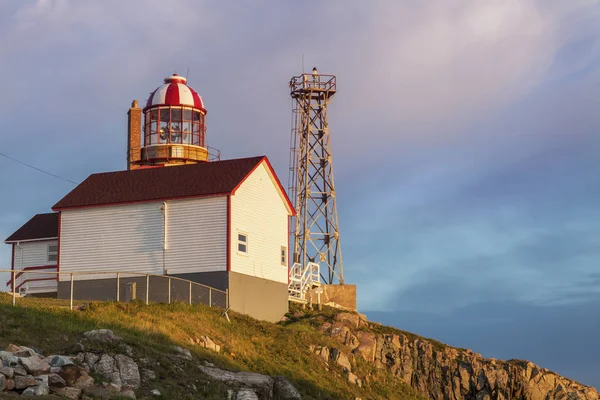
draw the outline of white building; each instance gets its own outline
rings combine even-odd
[[[278,321],[288,309],[288,221],[295,211],[266,156],[213,162],[205,136],[206,109],[200,96],[186,84],[185,78],[174,75],[165,79],[165,83],[152,92],[143,111],[135,100],[129,111],[128,138],[129,170],[91,175],[54,206],[55,213],[38,215],[6,240],[13,246],[13,268],[17,271],[34,268],[59,271],[59,280],[33,278],[24,284],[22,275],[15,281],[30,294],[36,285],[46,285],[44,290],[57,292],[60,298],[70,297],[72,280],[76,299],[112,300],[116,298],[123,284],[146,285],[142,273],[182,278],[228,292],[230,308],[264,320]],[[56,221],[50,230],[40,230],[38,219]],[[168,284],[169,299],[183,298],[176,287]]]

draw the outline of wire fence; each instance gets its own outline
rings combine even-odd
[[[169,303],[180,302],[190,304],[200,304],[227,309],[229,305],[229,296],[228,289],[223,290],[174,276],[147,274],[132,272],[106,272],[102,271],[88,272],[58,272],[55,267],[34,267],[21,270],[0,270],[10,273],[11,278],[6,284],[10,289],[13,307],[17,302],[17,298],[24,297],[53,297],[70,301],[70,309],[73,309],[73,301],[115,301],[119,302],[142,301],[146,304],[153,303]]]

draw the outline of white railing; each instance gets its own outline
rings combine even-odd
[[[224,291],[192,281],[173,276],[148,274],[127,271],[115,272],[96,271],[92,272],[57,272],[56,267],[50,268],[35,267],[35,269],[11,270],[0,269],[0,272],[10,273],[11,279],[6,283],[13,298],[13,305],[15,305],[17,296],[22,297],[54,292],[59,299],[70,300],[70,308],[73,309],[73,300],[125,301],[140,300],[147,304],[151,302],[160,303],[184,302],[191,304],[196,304],[200,303],[229,309],[229,295],[228,288]],[[90,286],[90,282],[97,282],[94,287]]]
[[[300,263],[295,263],[290,270],[289,277],[289,284],[288,288],[289,298],[292,301],[306,302],[306,294],[309,290],[320,286],[320,268],[319,264],[310,262],[304,268]]]

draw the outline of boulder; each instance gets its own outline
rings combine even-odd
[[[105,343],[115,343],[121,341],[121,337],[114,335],[113,331],[108,329],[97,329],[99,330],[94,330],[86,332],[84,334],[85,339],[98,342]]]
[[[6,351],[0,351],[0,361],[1,359],[3,365],[6,366],[15,366],[18,364],[19,360],[13,353]]]
[[[8,378],[13,378],[14,374],[14,368],[9,367],[5,366],[0,366],[0,374],[3,375]]]
[[[199,340],[199,344],[203,347],[216,352],[220,352],[220,346],[215,343],[210,337],[206,336],[201,336]]]
[[[173,346],[174,351],[176,356],[188,360],[192,360],[193,358],[191,353],[189,349],[187,349],[177,346]]]
[[[60,355],[52,355],[48,357],[44,360],[52,367],[61,367],[65,365],[73,364],[72,360],[68,357]]]
[[[121,378],[122,384],[131,386],[135,389],[139,388],[141,381],[138,366],[133,359],[127,356],[123,355],[116,355],[115,358],[117,368]]]
[[[134,391],[132,387],[128,386],[124,386],[119,394],[119,397],[132,399],[136,399],[136,396]]]
[[[238,400],[258,400],[260,399],[255,391],[251,389],[247,388],[241,388],[237,393],[235,399]]]
[[[27,371],[22,365],[18,365],[13,368],[14,374],[16,376],[24,376],[28,375]]]
[[[142,369],[141,374],[142,378],[146,380],[154,380],[156,379],[156,375],[154,371],[147,369]]]
[[[42,396],[50,394],[49,386],[46,384],[41,383],[35,386],[32,386],[27,388],[23,391],[22,396],[25,397]]]
[[[62,378],[64,379],[67,385],[81,389],[88,387],[92,385],[94,381],[92,377],[90,377],[85,369],[77,365],[71,364],[62,367],[58,374]]]
[[[8,379],[3,375],[0,374],[0,392],[1,392],[7,388],[7,383]]]
[[[27,372],[33,375],[38,375],[50,372],[50,365],[37,355],[33,356],[25,357],[19,357],[19,361],[22,366],[27,370]]]
[[[152,394],[150,395],[157,396],[161,396],[161,392],[157,389],[152,389],[150,393]]]
[[[81,397],[82,390],[77,388],[71,387],[65,387],[59,388],[51,387],[50,390],[53,393],[65,398],[73,400],[77,400]]]
[[[101,375],[105,378],[111,380],[115,365],[115,360],[110,355],[106,354],[102,354],[97,363],[87,363],[93,371]]]
[[[59,375],[55,373],[48,375],[48,385],[51,387],[65,387],[66,383],[64,379]]]
[[[15,383],[14,379],[6,379],[6,385],[5,389],[11,391],[9,390],[13,390],[15,387]]]
[[[28,375],[30,376],[16,376],[14,377],[15,389],[19,390],[27,388],[33,386],[37,385],[39,383],[33,378],[35,377]]]
[[[280,400],[301,400],[302,398],[300,394],[297,390],[285,377],[281,376],[276,376],[272,379],[274,380],[273,393],[273,398]]]
[[[354,328],[358,328],[359,326],[359,319],[360,321],[359,315],[355,313],[345,312],[341,312],[335,316],[335,320],[341,322],[350,327]]]
[[[213,380],[222,381],[236,384],[245,387],[251,387],[259,390],[262,396],[268,399],[274,384],[274,379],[268,376],[256,373],[248,372],[234,372],[222,370],[217,368],[200,366],[199,367],[203,373]]]

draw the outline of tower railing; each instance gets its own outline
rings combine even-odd
[[[336,76],[332,75],[310,74],[304,74],[291,78],[290,85],[292,97],[296,94],[303,93],[309,91],[317,91],[336,92]]]

